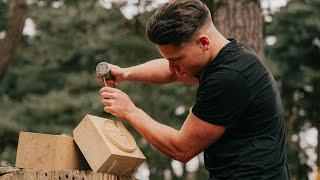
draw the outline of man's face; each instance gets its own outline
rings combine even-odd
[[[194,77],[203,69],[208,61],[207,57],[208,57],[199,44],[193,41],[184,44],[179,47],[174,46],[169,44],[167,45],[156,45],[157,48],[163,57],[167,59],[169,62],[170,67],[170,71],[178,73],[185,76]]]

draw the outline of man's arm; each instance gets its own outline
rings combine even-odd
[[[156,60],[151,60],[145,63],[127,68],[122,68],[123,72],[123,80],[132,81],[145,82],[149,83],[164,84],[174,82],[176,81],[188,84],[195,84],[199,81],[195,78],[184,76],[182,76],[176,73],[169,70],[169,64],[168,60],[164,59],[154,59]]]
[[[148,140],[148,142],[171,157],[185,163],[198,154],[218,139],[224,132],[226,128],[222,126],[218,126],[206,122],[196,117],[191,111],[180,130],[175,129],[160,123],[154,120],[143,111],[135,106],[128,96],[125,93],[118,89],[108,87],[104,87],[99,91],[103,99],[102,102],[105,111],[125,120],[137,130],[142,136]]]
[[[158,122],[154,120],[141,110],[140,110],[128,116],[126,120],[151,144],[169,156],[184,163],[188,162],[192,158],[197,155],[209,146],[218,139],[224,132],[226,128],[222,126],[219,126],[208,123],[198,118],[191,112],[189,114],[183,125],[180,130],[177,130],[165,125]]]

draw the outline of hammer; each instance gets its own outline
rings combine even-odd
[[[109,80],[113,80],[114,78],[111,74],[110,70],[111,68],[109,64],[105,62],[100,62],[96,67],[96,71],[97,77],[103,80],[105,86],[107,86],[106,81]]]

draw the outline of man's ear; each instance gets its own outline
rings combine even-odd
[[[209,36],[203,35],[201,35],[201,37],[200,35],[197,41],[197,42],[200,46],[203,51],[205,51],[209,49],[210,41],[208,37]]]

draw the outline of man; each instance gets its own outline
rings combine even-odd
[[[205,165],[211,179],[289,179],[289,173],[286,162],[284,124],[284,114],[279,93],[272,76],[255,55],[248,47],[240,44],[234,40],[228,40],[219,33],[212,22],[210,12],[204,4],[196,0],[176,0],[165,4],[159,8],[149,20],[146,28],[148,37],[156,46],[164,59],[152,60],[143,64],[127,68],[123,68],[113,65],[111,71],[116,83],[124,81],[137,81],[162,84],[176,81],[194,84],[199,84],[195,102],[181,129],[177,130],[157,122],[136,106],[125,93],[120,90],[110,87],[105,87],[100,90],[104,111],[112,114],[126,121],[154,146],[171,157],[185,163],[204,150]],[[114,82],[108,82],[111,86]]]

